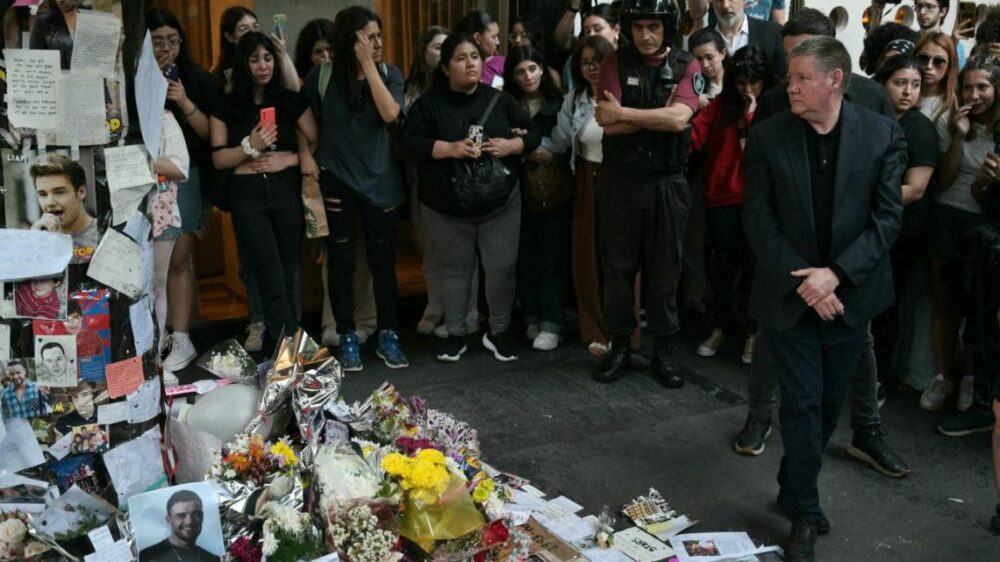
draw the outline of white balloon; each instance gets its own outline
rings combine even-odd
[[[202,396],[187,412],[186,421],[189,427],[212,434],[225,443],[231,442],[236,435],[243,432],[258,410],[261,392],[254,387],[240,384],[231,384],[211,391]],[[262,435],[270,434],[270,421],[257,431]]]

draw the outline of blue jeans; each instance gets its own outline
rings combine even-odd
[[[293,335],[297,327],[297,296],[299,272],[299,249],[304,227],[304,215],[301,197],[301,182],[299,170],[293,167],[274,174],[234,175],[230,184],[234,195],[232,210],[233,225],[240,250],[241,267],[248,267],[257,283],[266,329],[266,344],[274,344],[282,331],[287,336]]]

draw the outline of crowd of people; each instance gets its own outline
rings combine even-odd
[[[415,331],[441,337],[437,360],[460,362],[473,336],[499,361],[515,361],[523,342],[544,353],[577,333],[595,361],[594,380],[609,384],[628,374],[642,332],[652,346],[650,368],[663,387],[684,385],[673,352],[681,326],[708,326],[696,354],[712,358],[731,341],[742,342],[741,362],[750,365],[748,417],[734,444],[737,453],[761,455],[777,414],[785,445],[779,502],[793,520],[785,560],[813,560],[816,537],[829,531],[816,486],[822,454],[844,403],[850,404],[852,455],[890,477],[904,477],[910,468],[885,442],[878,408],[897,383],[892,361],[908,318],[895,303],[903,297],[931,302],[935,377],[920,397],[920,407],[937,412],[956,401],[958,413],[941,419],[938,430],[950,437],[991,430],[1000,407],[1000,282],[1000,10],[994,9],[976,27],[942,31],[949,0],[916,0],[918,30],[872,18],[860,66],[852,61],[828,16],[807,7],[786,15],[784,2],[693,1],[683,15],[675,0],[627,0],[587,8],[571,0],[551,39],[529,18],[511,20],[508,45],[500,45],[498,23],[484,11],[471,11],[452,29],[431,25],[419,36],[407,74],[383,60],[382,20],[368,8],[352,7],[305,25],[292,50],[284,33],[264,34],[253,10],[233,6],[222,15],[220,57],[209,71],[188,57],[183,27],[170,11],[152,10],[145,17],[157,62],[169,80],[156,204],[157,317],[163,330],[168,310],[172,327],[163,365],[169,377],[197,356],[189,335],[193,293],[190,255],[201,222],[203,197],[232,215],[250,318],[246,349],[260,352],[297,328],[301,315],[300,249],[306,230],[303,185],[319,186],[328,233],[324,243],[324,343],[334,347],[344,371],[361,371],[365,341],[375,339],[375,355],[391,369],[410,365],[400,335],[396,259],[398,222],[409,215],[421,254],[429,301]],[[31,390],[10,364],[15,382],[2,398],[13,407],[29,407]],[[921,272],[930,277],[930,293],[912,294],[910,279]],[[879,17],[885,6],[873,1],[870,12]],[[481,326],[480,294],[489,312]]]

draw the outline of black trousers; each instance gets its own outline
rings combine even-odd
[[[524,211],[521,219],[520,248],[518,252],[517,273],[517,286],[525,319],[530,323],[538,323],[541,330],[558,334],[564,333],[566,325],[565,311],[570,291],[571,225],[573,206],[572,201],[568,201],[546,213],[536,214]]]
[[[777,373],[782,395],[779,413],[784,450],[778,477],[780,488],[778,501],[790,515],[818,516],[823,514],[819,504],[818,480],[824,449],[834,430],[855,377],[868,332],[867,325],[849,327],[839,319],[832,322],[823,321],[810,309],[790,329],[778,330],[760,327],[762,337],[767,343],[770,362]]]
[[[376,207],[357,194],[353,189],[331,173],[323,170],[320,177],[320,187],[324,201],[329,230],[327,241],[328,290],[332,309],[339,333],[355,331],[354,312],[354,280],[355,274],[357,221],[361,221],[365,236],[368,264],[372,276],[378,326],[379,330],[398,330],[396,259],[395,255],[397,230],[401,206],[385,209]]]
[[[681,171],[661,178],[638,180],[624,177],[619,173],[605,168],[599,173],[597,192],[598,242],[604,280],[603,303],[605,330],[611,336],[628,337],[636,327],[634,311],[634,289],[637,275],[642,271],[642,297],[649,333],[656,340],[669,336],[680,330],[677,306],[677,289],[681,270],[682,248],[691,198],[689,186]]]
[[[897,378],[892,370],[892,360],[897,343],[900,327],[899,308],[898,303],[905,289],[908,278],[921,257],[927,254],[926,236],[921,233],[904,233],[896,242],[890,252],[895,292],[897,299],[891,307],[872,320],[872,331],[874,338],[874,350],[879,378],[887,382],[894,382]]]
[[[235,233],[241,256],[245,256],[254,275],[262,302],[266,328],[265,343],[268,347],[274,345],[282,332],[287,336],[292,336],[297,328],[296,311],[300,243],[304,230],[304,214],[301,193],[301,174],[296,166],[273,174],[233,175],[230,183],[233,199],[231,214]]]
[[[753,274],[753,256],[743,228],[742,217],[743,206],[739,204],[707,208],[706,214],[714,261],[713,290],[714,304],[713,308],[717,326],[721,328],[726,335],[734,335],[742,331],[751,335],[757,332],[756,324],[752,319],[744,323],[739,320],[745,316]]]

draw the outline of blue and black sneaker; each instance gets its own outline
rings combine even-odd
[[[346,333],[341,334],[338,360],[340,361],[342,369],[346,372],[355,372],[363,370],[359,344],[356,332],[351,331]]]
[[[377,356],[382,359],[389,368],[396,369],[405,368],[409,366],[408,360],[406,356],[402,351],[400,347],[398,333],[394,330],[384,330],[379,332],[378,337],[378,344],[376,352]]]

